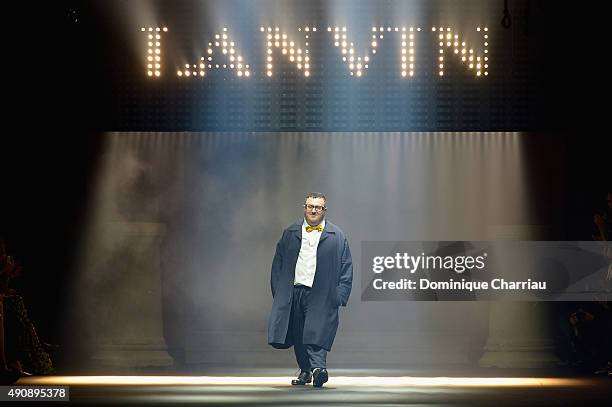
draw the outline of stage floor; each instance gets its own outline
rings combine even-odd
[[[410,372],[385,369],[330,369],[330,380],[322,389],[310,386],[290,386],[293,372],[283,369],[244,369],[238,370],[224,369],[213,375],[208,372],[204,375],[190,374],[186,375],[166,374],[161,375],[143,374],[134,375],[62,376],[33,377],[20,379],[17,385],[68,385],[70,389],[70,405],[174,405],[178,404],[262,406],[323,406],[327,405],[394,406],[418,405],[429,406],[540,406],[607,405],[612,399],[612,379],[605,377],[577,377],[542,375],[538,372],[523,371],[519,374],[508,375],[513,372],[486,370],[487,374],[475,375],[458,375],[456,371],[443,376],[438,372],[426,372],[420,375]]]

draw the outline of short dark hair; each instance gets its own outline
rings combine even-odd
[[[322,198],[325,202],[325,206],[327,202],[325,195],[319,192],[311,192],[307,194],[304,200],[304,202],[309,198]]]

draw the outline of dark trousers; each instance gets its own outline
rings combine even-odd
[[[305,286],[294,286],[292,305],[290,320],[290,327],[294,340],[294,350],[297,362],[302,371],[309,371],[315,368],[326,368],[326,359],[327,351],[319,346],[312,344],[303,344],[303,333],[306,316],[309,312],[308,308],[309,300],[310,288]]]

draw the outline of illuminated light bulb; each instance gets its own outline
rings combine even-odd
[[[195,70],[192,74],[194,76],[198,76],[198,74]]]
[[[443,76],[444,74],[443,70],[442,72],[441,70],[439,73],[440,76]]]
[[[153,72],[151,71],[149,71],[147,72],[148,76],[152,76],[153,74]]]
[[[312,31],[316,31],[315,32],[318,30],[316,29],[318,28],[314,27],[313,26]]]
[[[169,31],[168,30],[168,28],[167,27],[163,27],[162,31],[165,32]]]
[[[479,27],[477,27],[477,31],[480,32],[481,30],[481,28]]]
[[[359,75],[359,78],[362,74],[360,70],[359,69],[356,73],[358,77]]]
[[[432,27],[432,31],[435,32],[436,31],[436,27]]]
[[[189,72],[188,70],[184,72],[185,77],[186,76],[190,76],[190,70]]]
[[[242,71],[237,71],[237,76],[241,77],[242,75]]]
[[[484,53],[488,53],[488,50],[486,49],[485,48]]]
[[[180,71],[177,71],[177,76],[182,76],[183,75],[182,71],[178,70]]]
[[[279,31],[279,27],[275,27],[275,31],[278,32]]]
[[[153,39],[153,35],[148,35],[148,39]]]
[[[153,29],[154,28],[150,27],[148,29],[149,32],[153,31]]]
[[[401,74],[404,78],[406,75],[406,71],[401,71]]]
[[[270,28],[269,26],[267,29],[268,32],[271,32],[272,30],[271,26]]]
[[[153,61],[153,57],[152,56],[148,56],[147,59],[149,61]]]
[[[444,67],[443,64],[439,64],[439,68],[442,69]]]
[[[155,56],[155,61],[160,61],[160,56]]]
[[[484,30],[486,33],[488,31],[488,27],[485,27]]]
[[[377,46],[377,42],[376,41],[372,41],[371,45],[373,46],[371,47],[376,47]]]
[[[484,67],[486,70],[488,68],[488,64],[485,64]]]
[[[451,28],[449,27],[447,27],[447,31],[451,31]]]
[[[409,71],[409,75],[412,76],[414,75],[414,73],[411,69],[411,71]]]
[[[203,69],[205,68],[205,64],[201,63],[200,62],[199,66],[202,70]]]
[[[147,30],[143,27],[141,27],[141,31],[143,32]]]
[[[384,27],[379,27],[379,31],[382,32],[384,31]]]
[[[264,32],[265,31],[264,27],[260,27],[260,32]]]
[[[272,76],[272,72],[271,71],[267,71],[267,76],[270,77]]]
[[[471,62],[469,65],[470,70],[471,69],[473,69],[473,65]]]
[[[464,56],[460,59],[464,62],[466,61],[466,57]]]
[[[485,76],[488,76],[488,72],[486,70],[484,73]]]
[[[307,78],[310,74],[309,71],[305,71],[304,74]]]
[[[479,71],[477,71],[477,76],[481,76],[481,72]]]

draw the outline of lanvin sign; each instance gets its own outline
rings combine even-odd
[[[397,47],[396,66],[387,68],[397,73],[399,79],[410,79],[419,75],[416,62],[419,57],[417,45],[421,40],[433,45],[429,60],[434,61],[429,68],[442,78],[448,63],[462,64],[467,74],[475,79],[486,78],[489,74],[489,55],[490,31],[487,26],[473,26],[474,32],[466,32],[450,26],[378,26],[364,27],[368,31],[369,41],[363,52],[359,52],[348,26],[301,26],[291,31],[277,26],[261,26],[257,33],[263,45],[262,49],[265,53],[262,66],[255,67],[247,59],[230,27],[223,27],[208,40],[208,45],[197,60],[183,61],[165,61],[164,39],[169,30],[166,26],[139,27],[143,36],[145,75],[153,80],[169,74],[182,80],[204,79],[211,70],[227,70],[237,77],[246,80],[254,76],[273,78],[278,68],[279,60],[283,59],[295,68],[305,80],[316,73],[316,67],[324,64],[325,60],[317,60],[318,56],[330,54],[320,49],[312,49],[312,44],[327,44],[335,50],[336,58],[340,59],[347,75],[356,79],[363,77],[376,60],[377,52],[386,45]],[[174,72],[163,72],[162,66],[175,66]],[[324,41],[313,41],[315,36],[324,36]]]

